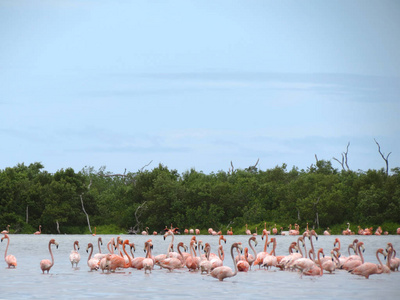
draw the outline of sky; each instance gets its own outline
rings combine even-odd
[[[149,171],[161,164],[182,173],[193,168],[206,174],[229,170],[232,162],[235,169],[243,169],[256,164],[261,171],[284,165],[305,170],[318,159],[329,160],[335,168],[342,168],[332,157],[340,159],[349,142],[348,165],[354,171],[386,168],[374,139],[378,141],[385,156],[389,154],[389,168],[400,167],[400,2],[383,0],[360,1],[234,0],[207,1],[127,0],[100,1],[88,0],[0,0],[0,169],[41,161],[46,171],[53,172],[70,167],[77,171],[89,166],[98,169],[104,166],[111,173],[135,172],[145,166]]]

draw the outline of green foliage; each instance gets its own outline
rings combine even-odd
[[[227,173],[223,171],[207,174],[191,169],[181,174],[160,164],[151,171],[140,171],[117,176],[107,172],[105,167],[95,170],[88,166],[78,173],[70,168],[51,174],[45,171],[39,162],[26,166],[22,164],[0,171],[0,227],[10,224],[12,233],[33,233],[41,224],[43,233],[57,233],[57,221],[62,233],[90,233],[86,216],[82,208],[82,200],[93,230],[97,226],[97,233],[125,233],[131,227],[139,232],[149,226],[149,232],[155,231],[160,232],[167,226],[179,227],[183,233],[184,228],[199,228],[204,234],[210,227],[225,234],[231,226],[235,234],[245,234],[245,223],[251,231],[261,233],[265,223],[268,230],[272,230],[276,222],[278,230],[288,230],[289,224],[299,224],[302,231],[307,224],[321,235],[328,226],[333,234],[340,234],[350,221],[352,231],[357,232],[357,224],[364,228],[381,226],[391,234],[395,233],[400,221],[400,168],[392,169],[393,174],[388,176],[381,170],[369,170],[365,172],[337,171],[329,161],[320,160],[306,171],[294,167],[288,171],[285,164],[265,171],[252,167]]]

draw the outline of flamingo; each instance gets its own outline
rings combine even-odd
[[[211,270],[212,266],[212,264],[209,258],[211,249],[211,247],[209,243],[206,243],[204,249],[205,255],[206,257],[200,263],[200,270],[202,275],[204,271],[205,272],[207,273],[205,274],[209,274]]]
[[[187,250],[187,246],[182,242],[181,242],[177,244],[177,249],[178,253],[182,256],[180,258],[170,257],[166,258],[163,260],[159,262],[160,267],[168,269],[171,273],[174,269],[182,268],[184,265],[184,259],[181,251],[180,248],[183,248],[185,252]]]
[[[7,225],[6,228],[6,230],[1,231],[1,234],[9,234],[9,231],[10,225]]]
[[[276,226],[276,223],[273,229],[272,228],[272,232],[275,236],[276,235],[278,234],[278,230]]]
[[[227,235],[233,235],[232,227],[230,227],[230,231],[228,228],[227,232]]]
[[[144,232],[143,230],[141,233],[143,235],[148,235],[148,229],[150,228],[146,227]]]
[[[221,246],[222,248],[222,242],[223,240],[226,245],[226,237],[225,239],[223,235],[220,235],[219,238],[218,243],[219,247]],[[211,253],[210,254],[210,258],[212,258],[210,259],[217,258],[219,254]]]
[[[278,267],[282,270],[284,270],[286,265],[293,259],[295,258],[299,258],[299,253],[293,253],[293,249],[297,250],[298,248],[297,244],[296,242],[292,242],[289,246],[289,255],[283,256],[277,256],[277,260],[278,262],[277,267]]]
[[[193,271],[199,268],[199,263],[197,259],[196,260],[195,242],[196,244],[195,240],[191,240],[189,248],[190,249],[190,253],[191,255],[187,257],[185,262],[186,266],[189,270],[189,271]]]
[[[323,260],[325,261],[321,261],[323,270],[324,270],[330,273],[330,274],[334,272],[336,269],[336,265],[334,261],[335,258],[337,258],[335,252],[334,248],[332,251],[331,249],[331,257],[327,257]]]
[[[73,268],[74,266],[75,263],[76,268],[81,258],[80,255],[77,250],[81,249],[79,247],[79,242],[77,241],[76,240],[73,244],[73,248],[74,248],[71,252],[69,256],[69,259],[72,265]],[[76,248],[77,246],[77,249]]]
[[[146,252],[147,250],[146,257],[143,261],[143,267],[145,271],[145,274],[147,274],[147,271],[150,271],[150,274],[154,265],[154,261],[151,255],[151,250],[153,247],[153,246],[152,242],[147,241],[145,244]]]
[[[347,224],[348,225],[347,229],[342,231],[342,234],[345,235],[350,235],[351,233],[350,227],[350,223],[348,221]]]
[[[96,236],[96,226],[94,232],[92,235],[92,236]]]
[[[399,228],[398,227],[396,231],[397,235],[400,235],[400,227]]]
[[[390,265],[390,269],[393,271],[397,270],[398,271],[400,264],[400,259],[396,257],[396,252],[394,248],[392,243],[388,242],[390,243],[387,244],[386,251],[392,250],[391,261]]]
[[[87,253],[90,248],[91,250],[91,251],[88,258],[87,263],[90,269],[90,271],[97,270],[98,270],[99,266],[99,260],[93,257],[94,258],[91,258],[93,251],[93,244],[91,243],[89,243],[86,250]]]
[[[195,229],[195,233],[196,235],[200,235],[200,230],[199,229]]]
[[[320,258],[320,256],[321,252],[324,256],[323,250],[321,247],[318,251],[317,255],[318,259],[319,266],[316,265],[312,268],[302,273],[303,274],[309,276],[322,276],[323,274],[323,269],[322,264]]]
[[[262,239],[263,241],[265,235],[265,240],[263,252],[259,252],[256,257],[255,262],[254,260],[253,265],[258,265],[260,269],[262,263],[263,263],[264,258],[270,254],[267,252],[268,242],[268,233],[266,229],[264,229],[262,233]]]
[[[34,233],[36,235],[40,235],[41,233],[41,225],[39,225],[39,230]]]
[[[251,231],[248,229],[248,225],[246,223],[245,227],[246,225],[246,230],[245,231],[246,235],[251,235]]]
[[[263,261],[262,266],[267,268],[267,271],[270,267],[274,266],[275,268],[278,263],[278,260],[275,254],[275,250],[277,245],[276,240],[275,238],[271,238],[269,243],[273,242],[273,248],[269,254],[271,254],[266,256],[265,257]]]
[[[218,279],[219,281],[223,281],[223,279],[235,276],[237,273],[237,268],[234,257],[233,252],[234,248],[239,249],[241,252],[242,248],[242,247],[241,243],[233,243],[231,247],[231,255],[234,267],[234,272],[230,267],[224,266],[218,267],[211,271],[210,275],[213,277]]]
[[[387,264],[385,265],[383,265],[383,273],[390,274],[391,272],[391,258],[393,253],[393,249],[392,248],[386,249],[386,253],[383,253],[385,259],[387,255]]]
[[[322,233],[325,235],[331,235],[330,230],[330,229],[328,226],[327,229]]]
[[[362,264],[351,271],[348,271],[352,273],[351,274],[363,276],[367,279],[368,279],[370,275],[377,274],[382,274],[383,272],[383,265],[378,255],[379,253],[384,254],[382,248],[379,248],[376,253],[376,256],[378,261],[380,265],[378,266],[379,265],[373,263],[367,262],[364,263],[364,261],[362,253],[360,253],[361,259],[362,257],[363,264]]]
[[[223,246],[221,245],[219,245],[218,250],[218,257],[215,257],[210,260],[211,264],[211,270],[212,270],[218,267],[223,266],[224,257],[224,253]]]
[[[251,235],[256,236],[258,235],[257,228],[256,226],[255,228],[255,232]]]
[[[236,263],[238,271],[241,272],[248,272],[249,268],[250,268],[250,264],[249,264],[247,259],[248,257],[248,248],[246,247],[245,246],[244,253],[245,251],[243,259],[242,258]],[[239,255],[237,256],[240,256],[240,252]],[[239,253],[239,248],[238,251]]]
[[[250,269],[253,264],[257,256],[257,253],[255,249],[251,243],[249,242],[253,241],[254,242],[254,246],[257,246],[258,243],[257,242],[256,237],[252,236],[254,237],[250,237],[248,241],[249,246],[252,250],[254,254],[254,257],[252,254],[248,254],[247,260],[250,265]]]
[[[103,244],[102,242],[102,238],[100,237],[98,237],[98,243],[99,253],[96,253],[94,256],[94,258],[98,259],[99,260],[100,260],[107,255],[106,253],[102,253],[101,250],[101,245]]]
[[[48,274],[51,268],[54,264],[54,259],[53,254],[51,250],[51,246],[52,244],[56,245],[57,250],[59,245],[55,240],[56,239],[51,239],[48,246],[51,257],[51,261],[47,259],[45,259],[41,260],[40,265],[40,267],[43,273],[43,275],[46,270]]]
[[[194,234],[194,229],[190,229],[189,232],[189,234]]]
[[[361,248],[363,253],[365,251],[364,244],[363,242],[358,242],[357,238],[356,240],[353,241],[353,245],[351,245],[356,251],[356,255],[353,255],[349,256],[345,263],[342,265],[342,269],[344,269],[350,271],[357,267],[363,263],[364,263],[363,258],[361,251]],[[357,241],[356,247],[355,245],[354,247],[354,242],[356,242]]]
[[[131,266],[131,259],[129,255],[127,253],[125,247],[125,245],[129,244],[129,240],[126,240],[122,242],[122,240],[118,240],[117,245],[118,243],[118,245],[122,243],[122,250],[127,257],[128,258],[128,262],[126,262],[124,257],[120,255],[111,255],[108,267],[110,272],[116,272],[114,271],[118,268],[127,268]]]
[[[189,230],[188,229],[184,229],[184,234],[188,234],[189,232]]]
[[[16,268],[17,266],[17,261],[15,256],[13,255],[7,255],[7,251],[9,246],[10,240],[8,234],[5,234],[3,238],[2,237],[1,242],[5,239],[7,239],[7,244],[4,256],[6,262],[8,266],[8,268]]]

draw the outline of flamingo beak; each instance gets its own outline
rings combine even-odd
[[[59,244],[56,242],[53,243],[55,244],[57,249],[58,249]]]

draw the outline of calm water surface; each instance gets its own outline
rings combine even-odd
[[[222,283],[210,276],[189,272],[185,269],[169,272],[156,266],[150,275],[135,269],[108,274],[97,271],[90,272],[86,262],[88,255],[85,250],[88,243],[96,245],[94,253],[98,253],[97,238],[102,236],[103,244],[101,252],[105,252],[107,243],[114,235],[99,235],[95,237],[90,235],[11,235],[8,253],[16,256],[18,265],[16,269],[7,269],[4,261],[0,261],[0,299],[31,299],[56,298],[60,299],[83,298],[132,299],[132,297],[158,299],[211,298],[215,299],[232,298],[260,299],[266,297],[272,299],[286,299],[293,296],[299,299],[375,299],[383,297],[399,297],[400,287],[400,271],[389,274],[373,275],[368,279],[350,274],[342,270],[337,270],[334,275],[325,274],[321,277],[301,277],[297,272],[286,272],[275,270],[266,270],[255,268],[247,273],[238,273],[236,277],[225,279]],[[400,236],[339,236],[342,244],[342,253],[347,256],[346,247],[356,238],[364,242],[366,249],[364,255],[366,261],[377,263],[375,255],[377,249],[386,247],[387,242],[391,242],[400,253]],[[166,252],[170,237],[164,241],[162,235],[152,236],[121,235],[122,239],[128,239],[136,245],[135,256],[144,256],[143,245],[148,238],[152,238],[154,247],[153,254],[157,255]],[[59,249],[53,248],[55,263],[49,274],[42,274],[39,264],[42,259],[49,258],[48,243],[52,237],[59,243]],[[242,242],[246,247],[249,236],[225,236],[228,242],[224,245],[225,255],[224,264],[233,267],[233,263],[230,254],[230,247],[233,242]],[[277,236],[277,255],[284,255],[288,253],[289,244],[298,238],[291,236]],[[330,254],[336,236],[319,236],[319,240],[314,243],[316,248],[323,248],[326,255]],[[81,260],[77,268],[72,268],[69,258],[75,240],[79,240]],[[217,252],[218,236],[200,235],[196,239],[211,243],[212,252]],[[177,235],[175,239],[175,245],[181,241],[188,245],[192,235]],[[258,236],[257,252],[263,249],[264,241]],[[0,244],[0,253],[4,253],[7,240]]]

